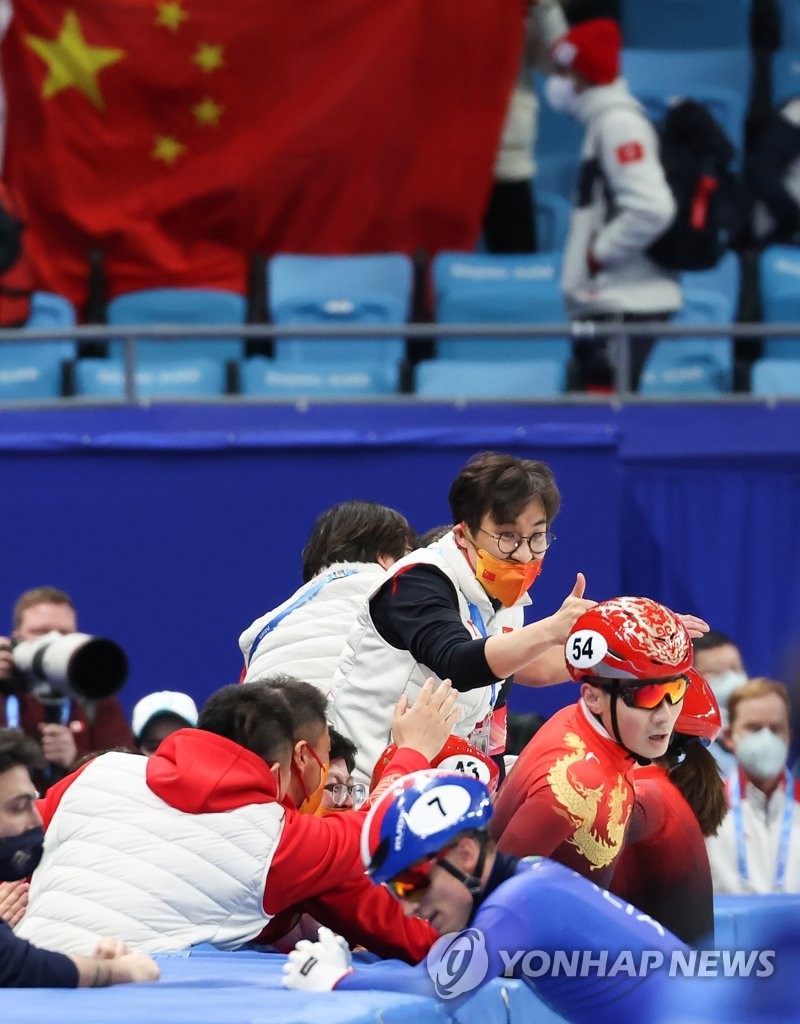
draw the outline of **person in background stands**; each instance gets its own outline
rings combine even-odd
[[[726,787],[730,811],[716,836],[708,838],[707,845],[715,892],[719,894],[800,892],[800,784],[793,779],[786,765],[790,740],[790,702],[787,690],[781,683],[760,677],[749,680],[731,693],[728,705],[729,713],[728,737],[737,761],[737,769],[727,780]]]
[[[172,691],[159,691],[148,694],[136,703],[132,712],[131,725],[135,740],[136,749],[147,757],[153,755],[163,739],[173,732],[183,728],[193,728],[197,726],[198,711],[194,701],[187,693]]]
[[[45,772],[36,775],[37,787],[43,792],[51,784],[66,775],[76,759],[92,751],[113,748],[133,748],[134,739],[123,708],[116,696],[94,701],[65,700],[61,710],[62,722],[53,723],[45,721],[45,709],[33,694],[28,693],[14,668],[10,640],[0,636],[0,726],[18,727],[40,744],[47,764]],[[66,635],[78,631],[77,613],[71,598],[63,590],[47,586],[25,591],[13,607],[13,641],[32,640],[53,631]]]
[[[723,776],[727,778],[736,767],[736,760],[731,747],[727,729],[729,724],[728,701],[733,691],[746,682],[748,678],[740,649],[727,635],[717,630],[709,630],[704,636],[693,639],[695,669],[706,679],[713,691],[720,710],[722,731],[710,748]]]

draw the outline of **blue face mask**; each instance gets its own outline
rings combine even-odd
[[[0,880],[9,881],[15,881],[26,877],[32,873],[39,863],[43,854],[44,832],[44,827],[38,826],[16,835],[0,838]]]
[[[748,734],[737,742],[736,751],[736,758],[748,774],[760,781],[767,781],[776,777],[784,768],[788,752],[788,744],[768,728],[764,727],[756,732]]]

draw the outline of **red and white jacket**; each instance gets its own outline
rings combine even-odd
[[[153,758],[115,752],[102,755],[51,789],[40,804],[46,830],[44,856],[32,879],[28,909],[17,933],[38,945],[68,953],[90,954],[103,935],[117,936],[139,951],[158,952],[182,950],[203,942],[231,950],[257,936],[276,914],[297,907],[379,954],[415,962],[424,956],[437,934],[424,922],[406,918],[396,900],[365,876],[359,845],[363,811],[320,817],[301,815],[289,799],[278,803],[275,778],[257,755],[218,735],[188,728],[169,735]],[[386,771],[389,776],[428,767],[423,756],[404,748]]]

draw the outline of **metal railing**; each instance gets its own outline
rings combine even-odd
[[[454,324],[430,323],[307,325],[254,324],[210,325],[180,325],[172,324],[137,326],[85,325],[62,328],[17,328],[0,330],[0,345],[13,342],[37,343],[70,340],[79,343],[119,340],[124,342],[125,402],[140,402],[136,387],[137,345],[139,340],[160,339],[168,345],[171,340],[191,339],[261,341],[275,339],[374,339],[403,337],[406,341],[434,341],[440,337],[526,339],[562,337],[573,340],[614,339],[614,392],[607,396],[566,391],[550,399],[537,398],[530,400],[584,403],[608,402],[705,401],[705,395],[640,395],[630,390],[630,349],[632,337],[645,339],[718,338],[759,341],[774,338],[800,338],[800,323],[690,324],[658,321],[637,323],[576,321],[571,323],[477,323]],[[777,398],[740,392],[708,396],[715,402],[775,403]],[[414,393],[388,396],[366,395],[369,401],[422,401]],[[87,396],[68,396],[45,404],[64,404],[84,401]],[[287,396],[270,400],[284,402],[296,400]],[[314,396],[313,401],[340,401],[344,399],[326,399]],[[490,400],[469,396],[468,402]],[[235,401],[245,396],[220,396]],[[787,396],[780,401],[799,401]]]

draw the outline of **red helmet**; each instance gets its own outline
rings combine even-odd
[[[565,654],[569,672],[573,680],[580,681],[594,677],[633,680],[647,680],[673,677],[686,672],[692,666],[693,652],[689,633],[680,619],[668,608],[648,598],[634,597],[620,597],[599,603],[581,615],[574,624],[567,640]]]
[[[721,728],[721,720],[719,708],[714,694],[707,682],[695,669],[689,669],[686,674],[689,681],[682,707],[674,728],[675,734],[696,737],[707,747],[717,738]]]
[[[499,782],[499,767],[493,759],[461,737],[451,735],[439,752],[431,761],[431,767],[462,774],[473,777],[484,783],[492,794],[496,792]],[[381,754],[373,771],[370,784],[370,792],[374,791],[384,771],[397,749],[396,744],[389,744]]]

